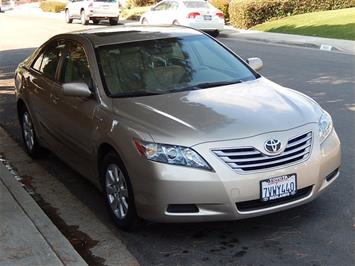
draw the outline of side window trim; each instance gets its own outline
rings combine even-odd
[[[53,82],[59,83],[58,74],[58,72],[60,68],[61,62],[63,59],[63,53],[62,54],[59,58],[55,73],[54,78],[50,77],[41,71],[43,60],[44,56],[43,56],[48,49],[48,46],[53,45],[51,44],[56,43],[56,45],[59,45],[61,42],[65,44],[64,39],[56,39],[47,43],[41,48],[33,61],[31,62],[30,69],[35,72],[41,74],[41,76]],[[40,69],[36,69],[33,67],[36,62],[40,57],[42,57],[40,67]],[[63,52],[64,52],[66,48],[67,47],[64,47]]]
[[[57,80],[60,84],[64,84],[63,76],[65,69],[65,59],[67,56],[69,52],[69,47],[73,45],[76,45],[81,47],[84,52],[85,56],[85,59],[87,63],[91,81],[91,87],[88,83],[89,88],[95,96],[97,94],[96,89],[96,84],[93,78],[92,71],[91,67],[90,66],[88,54],[83,44],[75,40],[71,39],[67,39],[66,41],[65,39],[65,49],[64,49],[62,57],[59,64],[58,63],[59,68],[57,69],[58,73],[58,80]]]

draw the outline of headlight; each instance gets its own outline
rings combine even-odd
[[[323,110],[323,112],[319,120],[319,136],[321,144],[327,137],[328,137],[331,132],[333,128],[333,125],[331,116],[327,112]]]
[[[142,156],[149,160],[165,163],[190,167],[203,169],[212,171],[212,169],[206,161],[196,152],[190,148],[181,146],[164,144],[154,143],[136,140],[133,141],[137,150]]]

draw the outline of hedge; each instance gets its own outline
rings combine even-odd
[[[231,0],[229,7],[229,11],[230,21],[232,25],[238,28],[248,28],[267,21],[273,18],[278,18],[293,15],[326,10],[331,10],[351,7],[355,7],[355,0]]]
[[[224,13],[224,17],[226,21],[229,21],[229,11],[228,11],[230,0],[211,0],[210,3],[215,7],[222,11]]]
[[[66,3],[61,2],[57,1],[43,1],[41,2],[40,3],[40,8],[45,12],[52,12],[57,13],[63,11],[65,9]]]

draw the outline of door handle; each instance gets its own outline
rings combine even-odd
[[[104,119],[100,116],[97,114],[96,115],[95,113],[94,118],[101,123],[104,122]]]
[[[59,97],[58,97],[51,93],[50,96],[50,100],[51,98],[52,103],[57,104],[59,101]]]

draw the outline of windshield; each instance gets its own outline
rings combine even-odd
[[[209,8],[207,1],[206,2],[204,1],[183,1],[183,4],[188,8]]]
[[[108,95],[112,97],[123,97],[170,93],[175,92],[220,86],[254,79],[257,77],[246,66],[231,53],[213,40],[203,35],[201,36],[191,36],[179,38],[173,38],[152,40],[102,46],[98,48],[98,60],[100,69]]]

